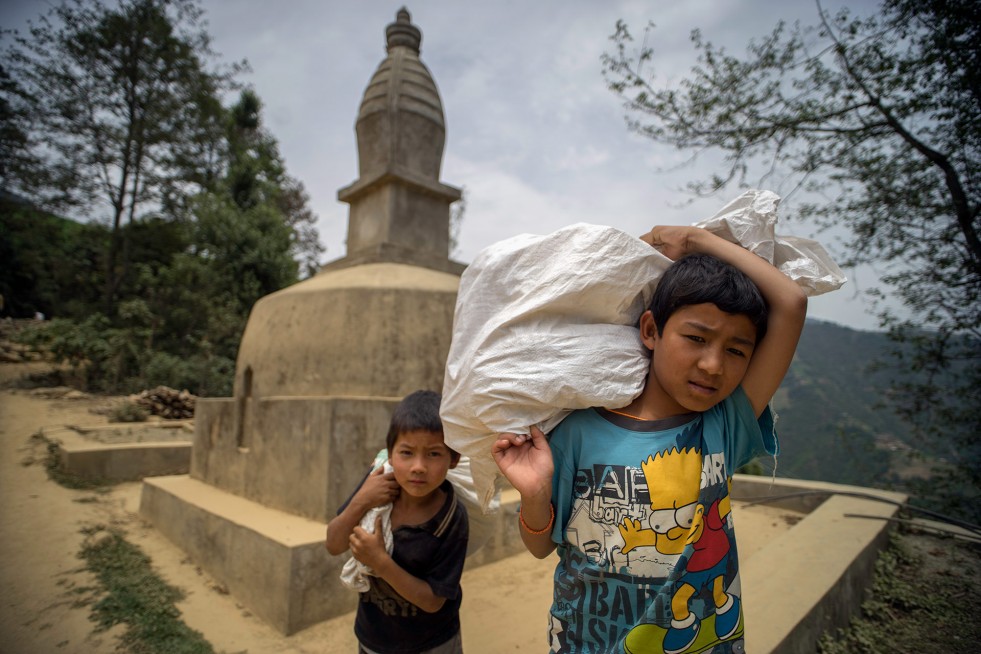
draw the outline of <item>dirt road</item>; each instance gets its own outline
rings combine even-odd
[[[292,653],[354,652],[353,615],[345,615],[286,638],[236,603],[233,597],[188,560],[182,551],[141,520],[138,514],[140,483],[124,483],[102,492],[67,489],[48,479],[45,468],[46,443],[31,436],[43,428],[75,424],[92,425],[105,423],[107,418],[92,411],[107,404],[106,398],[54,399],[34,391],[0,388],[0,524],[4,525],[0,546],[0,635],[0,654],[107,654],[115,651],[121,627],[98,633],[89,616],[95,581],[78,556],[86,537],[82,530],[103,524],[119,528],[149,556],[163,580],[183,590],[187,597],[178,606],[187,625],[203,634],[218,652],[263,654]],[[463,637],[467,654],[536,653],[545,650],[545,625],[550,596],[552,563],[523,555],[465,572],[464,581]],[[0,385],[26,370],[22,364],[0,364]]]

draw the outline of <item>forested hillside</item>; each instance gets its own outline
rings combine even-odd
[[[808,320],[792,366],[773,402],[773,407],[779,415],[778,428],[782,453],[778,460],[778,475],[867,486],[883,486],[908,467],[909,427],[898,418],[889,405],[890,371],[882,369],[876,370],[874,363],[888,359],[890,342],[883,333],[860,331],[825,322]]]

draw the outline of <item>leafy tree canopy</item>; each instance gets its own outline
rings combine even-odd
[[[288,174],[275,139],[263,126],[260,98],[246,88],[231,107],[222,106],[221,95],[236,86],[233,78],[245,65],[223,67],[207,64],[213,57],[196,0],[122,0],[114,6],[76,0],[55,7],[4,51],[10,68],[0,69],[0,115],[11,120],[0,133],[0,154],[10,154],[0,171],[0,182],[19,194],[0,197],[0,227],[10,227],[10,270],[0,274],[0,289],[20,316],[32,308],[58,318],[32,338],[78,369],[91,389],[119,392],[166,384],[204,395],[229,394],[238,344],[254,301],[297,281],[300,272],[314,274],[322,251],[302,184]],[[26,195],[51,208],[74,207],[81,216],[100,218],[83,226],[19,202]],[[60,262],[53,274],[50,261]]]
[[[242,210],[248,210],[266,201],[281,214],[290,230],[290,252],[300,263],[305,277],[314,274],[319,267],[319,257],[324,251],[315,229],[316,215],[307,207],[308,196],[301,182],[289,175],[279,153],[277,141],[263,128],[261,114],[262,102],[252,89],[245,89],[227,114],[227,139],[228,147],[227,168],[224,179],[224,187],[233,202]]]
[[[111,309],[130,264],[128,244],[120,227],[173,202],[192,185],[207,179],[222,135],[220,95],[243,65],[222,69],[205,63],[213,57],[207,33],[199,26],[201,11],[193,0],[124,0],[111,8],[98,0],[74,0],[56,6],[33,23],[25,35],[14,34],[4,51],[9,79],[1,88],[11,136],[6,148],[25,164],[7,168],[2,182],[7,189],[27,195],[49,210],[75,209],[82,216],[103,220],[111,226],[112,236],[106,259],[106,309]]]

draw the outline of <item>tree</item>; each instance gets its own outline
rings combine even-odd
[[[0,183],[9,188],[13,186],[10,181],[14,179],[32,178],[37,176],[37,162],[31,150],[29,131],[30,116],[26,113],[23,92],[19,84],[11,78],[4,66],[0,64]]]
[[[461,196],[459,200],[452,204],[450,208],[449,225],[449,245],[448,250],[451,257],[457,254],[460,244],[460,235],[466,211],[467,199],[467,191],[465,187],[461,191]]]
[[[186,189],[207,179],[215,145],[222,137],[219,93],[230,86],[242,64],[225,69],[207,68],[206,60],[213,57],[207,33],[199,27],[201,12],[194,0],[121,0],[113,9],[96,0],[75,0],[56,6],[29,27],[29,36],[16,35],[4,53],[12,84],[1,86],[10,116],[17,119],[14,134],[23,136],[41,167],[5,177],[4,183],[37,199],[46,209],[61,210],[71,207],[91,219],[106,211],[111,234],[106,256],[105,309],[111,315],[122,281],[129,272],[129,244],[123,227],[185,195]]]
[[[183,223],[187,246],[171,258],[153,257],[150,250],[141,259],[128,308],[128,331],[119,333],[119,343],[127,333],[143,339],[141,349],[131,348],[138,355],[131,358],[131,382],[149,387],[170,379],[170,384],[194,389],[198,395],[229,394],[238,346],[252,306],[260,298],[297,281],[300,256],[313,263],[321,250],[301,185],[287,174],[275,139],[262,128],[261,101],[253,91],[246,89],[232,107],[224,110],[225,137],[214,176],[202,191],[188,198],[184,204],[189,220]],[[304,249],[298,230],[306,230],[315,246]],[[158,233],[157,243],[165,236]]]
[[[287,173],[275,139],[261,126],[261,102],[253,90],[244,91],[236,104],[226,109],[219,97],[242,67],[207,69],[208,35],[197,27],[201,13],[194,0],[122,0],[116,10],[78,1],[57,7],[8,51],[11,75],[0,69],[0,116],[10,119],[11,129],[0,130],[0,154],[11,154],[0,169],[4,182],[23,192],[38,191],[51,207],[73,206],[91,216],[101,204],[110,208],[110,227],[77,223],[25,207],[7,212],[8,198],[0,198],[0,225],[16,227],[16,239],[0,248],[14,252],[10,274],[0,274],[0,289],[14,289],[19,309],[54,306],[58,316],[29,338],[71,364],[89,389],[122,392],[163,384],[191,389],[201,396],[230,393],[236,352],[250,309],[257,299],[297,281],[300,259],[309,275],[316,271],[321,248],[303,186]],[[92,305],[93,280],[104,279],[104,306]],[[73,234],[86,234],[85,261],[76,261],[82,243]],[[52,274],[47,262],[67,260],[68,265],[55,266],[66,274]],[[39,242],[33,235],[43,225],[52,238]],[[40,116],[37,126],[29,120],[32,110]]]
[[[722,153],[723,171],[688,185],[694,194],[710,194],[750,182],[789,191],[800,217],[824,227],[845,226],[854,235],[841,261],[845,266],[876,262],[886,269],[882,281],[909,312],[905,319],[879,303],[879,319],[897,345],[894,363],[903,371],[895,386],[895,407],[925,441],[922,448],[944,463],[939,473],[964,503],[958,508],[980,517],[981,404],[981,184],[981,7],[975,0],[884,0],[877,15],[861,19],[845,9],[832,17],[818,5],[818,24],[812,28],[779,23],[767,37],[750,42],[745,58],[734,57],[692,32],[698,63],[677,87],[659,86],[648,67],[655,60],[653,47],[634,48],[628,26],[620,20],[612,37],[615,49],[602,57],[607,85],[625,101],[629,129],[659,142],[696,154],[707,151]],[[886,289],[872,292],[882,300]]]
[[[108,233],[102,225],[84,224],[38,211],[25,202],[0,197],[0,275],[0,293],[4,298],[4,314],[16,318],[29,318],[39,312],[47,316],[72,316],[81,318],[92,312],[100,297],[103,277],[100,271]]]
[[[238,102],[227,112],[227,166],[222,184],[230,195],[230,199],[244,212],[265,202],[270,204],[281,214],[283,223],[290,231],[290,252],[300,264],[305,276],[313,275],[320,267],[319,257],[324,251],[315,228],[317,216],[307,207],[308,196],[302,184],[287,173],[275,139],[262,125],[262,101],[252,89],[246,89],[241,92]]]

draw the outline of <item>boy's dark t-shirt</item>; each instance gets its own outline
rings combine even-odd
[[[440,610],[434,613],[426,612],[404,599],[383,579],[369,575],[370,589],[361,595],[355,623],[355,635],[365,647],[380,654],[416,654],[443,644],[460,631],[459,610],[462,599],[461,578],[467,550],[469,531],[466,509],[459,501],[450,482],[445,479],[440,488],[447,494],[444,503],[431,520],[419,525],[403,525],[393,530],[393,560],[408,573],[429,583],[435,595],[447,598]],[[350,497],[339,509],[338,514],[348,504]]]

